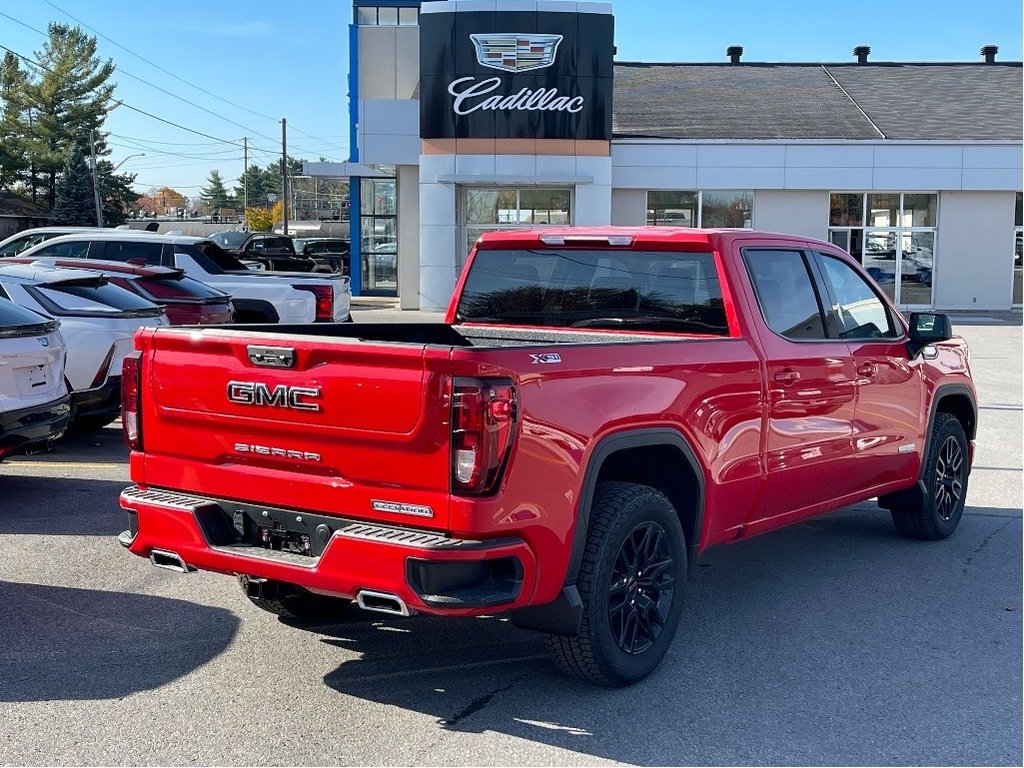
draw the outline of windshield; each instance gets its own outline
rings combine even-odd
[[[248,232],[236,231],[227,231],[210,235],[210,239],[218,245],[225,248],[238,249],[248,236]]]
[[[30,247],[35,245],[48,238],[48,235],[44,234],[37,233],[32,235],[26,235],[13,240],[0,247],[0,257],[10,257],[16,255]],[[49,237],[55,236],[50,234]]]
[[[175,245],[175,252],[190,255],[203,270],[210,274],[221,274],[227,271],[247,271],[244,265],[236,258],[211,241],[201,241],[193,245]]]
[[[463,322],[481,322],[552,327],[585,327],[729,335],[716,265],[712,253],[616,250],[545,249],[541,250],[481,250],[476,254],[456,310],[456,319]]]

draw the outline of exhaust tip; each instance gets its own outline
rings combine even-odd
[[[181,573],[188,573],[189,568],[185,562],[176,553],[168,551],[153,549],[150,554],[150,559],[153,565],[157,567]]]
[[[410,612],[407,606],[401,598],[395,594],[379,592],[371,590],[361,590],[356,596],[356,604],[364,610],[384,613],[392,615],[409,616]]]

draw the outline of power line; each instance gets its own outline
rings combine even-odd
[[[198,130],[192,129],[133,106],[122,100],[116,100],[115,108],[121,106],[150,118],[187,132],[214,140],[216,142],[241,147],[241,143],[216,137]],[[0,43],[0,48],[16,56],[25,62],[52,74],[56,74],[52,70],[39,62],[15,51]],[[12,18],[1,12],[0,15]]]

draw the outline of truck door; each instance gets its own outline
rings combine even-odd
[[[853,440],[860,489],[868,490],[883,484],[915,476],[919,469],[923,392],[924,385],[918,367],[911,363],[902,327],[871,284],[849,264],[833,255],[816,253],[829,298],[832,318],[838,335],[848,347],[857,377],[857,401]]]
[[[743,247],[741,253],[754,290],[760,317],[753,318],[765,352],[768,401],[768,426],[765,439],[766,483],[763,507],[754,519],[765,519],[811,509],[845,493],[850,486],[853,422],[855,417],[856,376],[846,343],[827,334],[824,308],[813,279],[808,255],[801,249]]]

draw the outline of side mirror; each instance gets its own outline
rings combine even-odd
[[[909,328],[910,349],[912,356],[916,356],[919,351],[928,345],[952,339],[952,327],[949,315],[941,313],[912,312],[909,319],[910,330]]]

